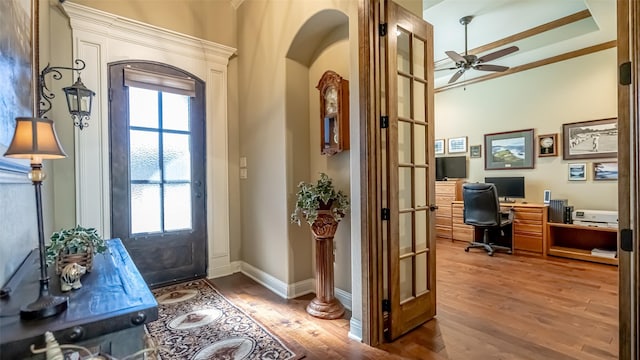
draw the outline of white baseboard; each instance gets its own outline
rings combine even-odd
[[[345,308],[351,311],[352,309],[352,298],[351,293],[349,293],[345,291],[338,288],[334,288],[335,297],[340,301]]]
[[[211,279],[222,277],[234,274],[235,273],[240,271],[240,261],[236,261],[224,266],[209,269],[207,277]]]
[[[209,274],[209,278],[216,278],[230,275],[237,272],[241,272],[245,275],[252,279],[281,297],[286,299],[290,299],[315,292],[315,279],[311,278],[288,285],[284,282],[261,270],[243,261],[234,261],[227,266],[210,269]],[[346,309],[351,310],[352,299],[350,293],[335,287],[335,296],[343,305]]]
[[[348,335],[349,338],[355,340],[359,342],[362,342],[362,325],[361,320],[357,319],[356,319],[352,317],[350,321],[350,327]]]

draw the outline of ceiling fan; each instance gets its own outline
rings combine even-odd
[[[484,63],[507,55],[519,50],[517,46],[508,47],[480,57],[468,54],[467,45],[467,26],[473,18],[473,16],[464,16],[459,21],[465,28],[465,52],[463,56],[454,51],[445,51],[445,54],[456,63],[454,67],[439,70],[458,70],[451,78],[448,82],[450,84],[459,79],[466,70],[471,69],[485,71],[494,71],[501,72],[506,71],[509,67]]]

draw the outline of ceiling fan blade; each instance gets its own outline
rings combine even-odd
[[[514,52],[518,51],[520,49],[516,46],[510,46],[512,47],[505,48],[481,57],[476,61],[479,63],[486,62],[505,56]]]
[[[505,71],[509,69],[509,67],[497,65],[485,64],[480,64],[475,66],[474,65],[474,69],[484,71],[496,71],[501,72]]]
[[[434,69],[434,71],[452,70],[455,70],[459,68],[457,67],[448,67],[450,68],[446,68]]]
[[[466,59],[455,51],[445,51],[445,54],[448,56],[457,63],[466,63]]]
[[[455,73],[454,74],[448,82],[448,84],[454,83],[454,82],[460,78],[465,71],[464,67],[463,69],[461,69]]]

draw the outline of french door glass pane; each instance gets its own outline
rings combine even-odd
[[[191,186],[188,182],[187,184],[167,184],[164,189],[164,207],[165,229],[166,231],[186,229],[191,229]]]
[[[159,146],[159,140],[157,131],[150,131],[130,130],[130,172],[131,180],[144,181],[160,181],[161,177],[160,169]]]
[[[413,287],[414,283],[413,274],[413,257],[408,257],[400,260],[400,302],[410,299],[413,295]]]
[[[412,175],[411,168],[399,167],[398,186],[398,194],[399,208],[400,210],[407,209],[412,207]]]
[[[413,120],[424,122],[426,118],[426,109],[425,100],[426,84],[415,80],[413,82],[413,88],[414,92],[413,95],[414,113]]]
[[[427,168],[415,168],[414,171],[415,176],[414,185],[414,191],[415,197],[414,207],[427,207]]]
[[[130,126],[138,127],[155,128],[159,128],[158,99],[158,93],[157,91],[131,87],[129,89],[129,118]]]
[[[425,45],[423,41],[413,36],[413,75],[418,78],[425,79],[425,58],[424,54],[425,50]]]
[[[163,153],[164,179],[167,181],[191,181],[190,145],[190,134],[183,134],[165,133],[163,136]]]
[[[415,228],[416,226],[415,235],[416,240],[415,247],[415,252],[420,251],[426,249],[427,245],[427,225],[428,227],[427,218],[427,210],[415,211]]]
[[[163,93],[162,103],[163,123],[163,128],[169,130],[189,131],[189,97],[182,95],[170,93]]]
[[[422,253],[417,255],[415,260],[416,262],[416,278],[415,280],[416,296],[421,294],[428,290],[428,283],[427,279],[428,273],[427,261],[428,263],[427,253]]]
[[[397,59],[398,67],[398,71],[406,73],[410,73],[410,44],[409,40],[410,38],[409,33],[399,29],[397,36],[397,51],[398,55]]]
[[[131,184],[131,223],[132,233],[158,232],[161,231],[161,222],[160,185],[156,184]]]
[[[403,118],[411,118],[411,93],[410,95],[411,80],[404,76],[398,74],[398,117]]]
[[[413,251],[412,240],[413,236],[412,229],[412,213],[401,213],[399,216],[399,227],[400,225],[399,234],[399,238],[400,250],[399,252],[400,256],[404,255]]]
[[[398,161],[402,164],[411,163],[411,149],[412,145],[411,138],[411,128],[412,126],[410,122],[402,121],[398,120]]]

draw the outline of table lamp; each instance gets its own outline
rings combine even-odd
[[[38,299],[34,302],[23,306],[20,311],[21,319],[40,319],[56,315],[66,310],[68,303],[68,297],[50,295],[49,290],[49,280],[46,263],[42,208],[41,185],[46,175],[42,170],[42,159],[58,159],[66,157],[57,137],[52,119],[38,118],[18,117],[16,121],[15,133],[9,147],[5,153],[4,157],[30,159],[31,163],[31,169],[29,176],[35,188],[37,219],[40,268],[40,289]]]

